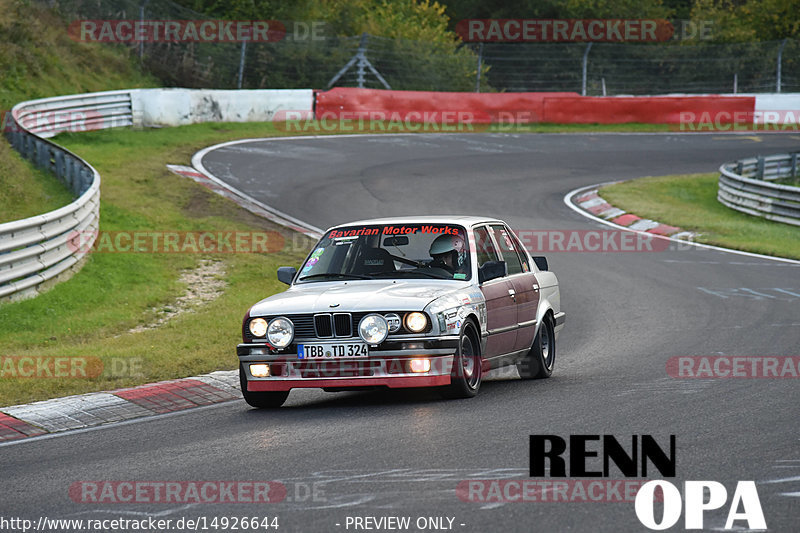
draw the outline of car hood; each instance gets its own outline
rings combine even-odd
[[[250,309],[250,316],[266,316],[280,314],[293,314],[343,311],[349,312],[424,310],[425,306],[437,298],[447,294],[464,290],[469,285],[459,281],[437,280],[357,280],[344,282],[321,282],[309,283],[293,286],[286,291],[272,296],[257,303]]]

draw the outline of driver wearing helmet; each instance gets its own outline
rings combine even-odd
[[[430,247],[429,253],[433,260],[429,266],[435,268],[442,268],[453,274],[466,272],[468,267],[465,240],[459,235],[443,234],[436,238],[432,243]]]

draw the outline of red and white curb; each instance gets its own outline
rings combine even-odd
[[[625,212],[612,206],[600,198],[597,192],[600,187],[621,183],[620,181],[613,181],[577,188],[567,193],[562,200],[567,207],[582,216],[604,225],[623,230],[635,232],[642,232],[634,227],[635,221],[644,221],[642,225],[647,226],[655,224],[649,232],[654,238],[667,240],[697,248],[716,251],[754,258],[762,259],[793,266],[800,266],[800,260],[761,254],[732,249],[697,242],[692,239],[698,234],[679,230],[670,234],[660,234],[651,230],[660,227],[673,228]],[[598,214],[593,213],[592,209],[597,210]]]
[[[684,231],[677,227],[664,224],[648,219],[644,219],[613,206],[599,196],[598,189],[594,188],[581,193],[574,198],[574,203],[580,208],[596,216],[619,226],[635,231],[670,237],[681,240],[692,240],[697,234],[688,231]]]
[[[239,386],[238,371],[217,371],[191,378],[165,381],[112,391],[85,394],[36,402],[28,404],[0,408],[0,443],[59,432],[88,428],[96,426],[174,412],[197,407],[232,401],[242,397]]]

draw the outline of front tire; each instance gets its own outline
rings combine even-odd
[[[279,407],[285,402],[289,395],[289,391],[267,391],[253,392],[247,390],[247,381],[243,365],[240,364],[239,373],[241,390],[245,401],[251,406],[257,408],[275,408]]]
[[[443,389],[443,395],[447,398],[455,399],[462,398],[470,398],[476,396],[480,388],[482,380],[482,371],[480,349],[474,327],[468,322],[463,329],[459,341],[459,349],[454,357],[453,368],[451,376],[451,384]]]
[[[518,371],[522,379],[542,379],[549,378],[552,374],[554,369],[556,353],[556,347],[554,330],[552,321],[549,316],[546,316],[534,340],[534,342],[529,352],[517,365]]]

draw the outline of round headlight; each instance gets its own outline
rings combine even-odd
[[[427,316],[423,313],[417,312],[413,312],[405,315],[405,325],[407,329],[415,333],[421,332],[427,328],[428,322]]]
[[[262,318],[254,318],[249,323],[249,330],[251,334],[255,337],[262,337],[266,334],[267,330],[267,322]]]
[[[375,314],[371,314],[362,318],[359,324],[359,334],[362,339],[369,344],[376,345],[384,341],[388,335],[389,329],[387,321],[383,316]]]
[[[292,342],[294,334],[294,327],[292,322],[288,319],[284,317],[277,317],[270,321],[267,330],[267,336],[270,343],[277,348],[283,348],[287,346]]]

